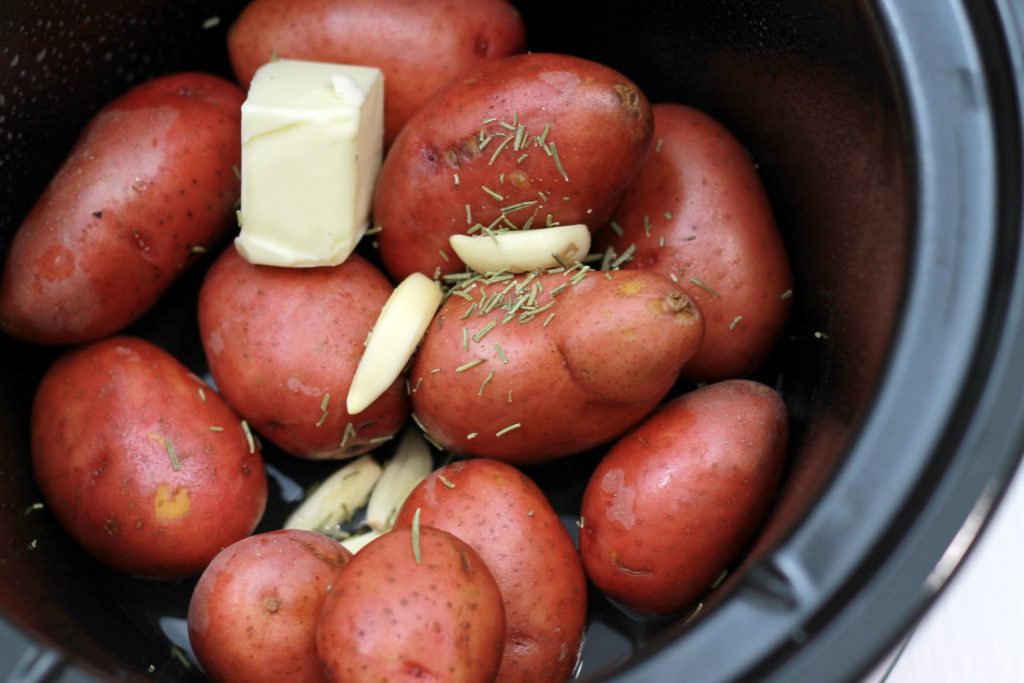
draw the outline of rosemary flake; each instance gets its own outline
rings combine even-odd
[[[492,190],[486,186],[481,185],[481,188],[484,192],[497,201],[504,201],[504,196]]]
[[[439,481],[447,488],[451,489],[456,487],[456,484],[447,479],[444,475],[439,474],[438,477]]]
[[[223,432],[224,428],[220,426],[210,426],[208,431],[215,432]]]
[[[489,332],[497,325],[497,320],[493,320],[475,334],[473,335],[472,339],[476,342],[480,342],[484,337]]]
[[[178,471],[181,469],[181,465],[173,445],[170,439],[164,438],[163,440],[166,450],[174,471]]]
[[[612,269],[617,268],[626,262],[632,259],[636,249],[635,243],[632,243],[624,252],[611,262],[610,266]]]
[[[206,396],[203,388],[198,386],[197,391],[200,399],[204,402],[206,402]]]
[[[484,360],[478,358],[471,361],[456,368],[454,372],[462,372],[471,369],[484,362]]]
[[[495,344],[495,349],[497,354],[503,363],[504,364],[508,364],[508,359],[505,354],[503,348],[500,343]]]
[[[494,375],[494,370],[488,372],[488,376],[482,382],[478,391],[478,396],[482,396],[485,386],[490,382]]]
[[[615,232],[617,236],[621,237],[624,233],[622,228],[616,221],[612,220],[608,224],[611,229]]]
[[[695,276],[691,276],[690,281],[694,284],[703,289],[709,293],[715,298],[720,298],[718,293],[713,289],[705,283]]]
[[[521,428],[522,427],[521,423],[517,422],[506,427],[496,432],[495,436],[500,437],[510,432]]]
[[[743,318],[742,314],[741,316],[736,316],[732,321],[729,326],[729,331],[733,331],[738,324]]]

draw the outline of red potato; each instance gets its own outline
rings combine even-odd
[[[411,526],[416,509],[421,511],[420,523],[446,530],[472,546],[490,569],[503,595],[507,625],[503,658],[496,682],[562,683],[572,677],[586,623],[587,583],[575,545],[539,488],[523,472],[495,460],[458,461],[434,472],[410,493],[396,521],[396,527]]]
[[[210,679],[219,683],[326,683],[327,679],[316,655],[316,628],[322,606],[337,577],[352,556],[344,547],[323,535],[309,531],[282,530],[269,532],[242,539],[220,552],[203,573],[192,595],[188,615],[189,637],[193,650]]]
[[[199,309],[200,333],[210,370],[226,400],[259,432],[288,453],[312,459],[345,458],[363,454],[399,431],[410,412],[402,376],[364,411],[354,416],[346,412],[345,401],[368,335],[393,288],[382,273],[355,253],[336,267],[295,269],[253,265],[242,259],[234,248],[227,248],[210,270],[200,292]]]
[[[602,592],[640,611],[655,614],[669,614],[686,607],[707,592],[717,576],[735,562],[764,519],[780,479],[787,445],[787,416],[781,397],[768,386],[745,380],[730,380],[700,389],[671,401],[614,446],[592,475],[582,500],[580,549],[587,575]]]
[[[141,316],[191,263],[232,225],[234,205],[239,196],[239,181],[231,167],[240,161],[240,106],[244,97],[237,87],[217,77],[196,73],[183,73],[158,78],[136,87],[101,110],[87,126],[64,163],[23,222],[8,249],[0,290],[0,329],[13,336],[38,343],[65,344],[93,341],[118,331]]]
[[[637,86],[618,72],[585,59],[555,54],[528,54],[484,63],[437,93],[410,121],[384,161],[372,205],[375,222],[384,228],[379,237],[382,258],[389,273],[398,280],[417,270],[431,277],[437,268],[448,274],[462,269],[462,264],[449,245],[449,236],[466,233],[477,224],[495,229],[544,225],[555,222],[599,227],[610,215],[625,187],[634,178],[649,150],[653,125],[649,103]]]
[[[166,352],[144,340],[128,337],[113,337],[69,352],[54,363],[40,383],[33,406],[31,432],[32,458],[35,476],[47,505],[72,538],[100,560],[127,573],[152,577],[182,577],[200,572],[221,549],[250,534],[263,514],[268,488],[260,453],[236,416],[217,394]]]
[[[677,279],[705,317],[705,337],[701,348],[682,373],[693,380],[715,380],[741,376],[753,371],[772,350],[788,316],[793,285],[787,254],[760,178],[747,152],[727,130],[703,113],[681,105],[661,104],[654,106],[656,149],[625,193],[613,219],[624,233],[620,236],[610,229],[603,232],[603,239],[620,254],[635,244],[634,258],[623,267],[649,270]]]
[[[448,683],[490,683],[498,670],[505,636],[505,620],[500,591],[486,565],[471,547],[447,532],[424,526],[417,531],[406,529],[391,531],[360,550],[337,580],[324,605],[317,632],[317,648],[330,682],[345,683],[419,681],[444,681]]]
[[[409,376],[414,413],[427,433],[441,446],[459,454],[493,458],[514,464],[535,463],[579,452],[617,438],[653,410],[671,388],[681,368],[701,344],[702,317],[679,287],[660,275],[639,271],[615,271],[521,276],[486,284],[481,280],[453,294],[437,313],[417,353]],[[537,289],[535,305],[523,303]]]
[[[258,68],[276,57],[379,67],[385,76],[385,147],[390,145],[406,122],[433,92],[463,71],[480,62],[521,52],[525,46],[525,30],[517,10],[503,0],[256,0],[248,5],[228,34],[228,50],[237,81],[247,86]]]

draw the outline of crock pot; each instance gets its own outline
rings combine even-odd
[[[520,0],[533,50],[573,53],[612,65],[638,82],[652,100],[691,103],[718,118],[747,145],[769,192],[795,268],[794,314],[780,348],[756,377],[781,388],[791,413],[792,439],[787,476],[773,513],[746,560],[700,605],[670,620],[635,619],[595,594],[580,676],[589,681],[855,681],[904,632],[948,580],[1016,468],[1024,443],[1024,264],[1022,258],[1024,6],[1014,0],[859,0],[824,2],[789,0],[646,0],[628,3],[592,0]],[[0,335],[0,676],[9,681],[203,681],[188,653],[183,618],[191,583],[138,581],[102,568],[71,543],[44,508],[31,478],[27,426],[34,385],[59,349],[34,347]],[[228,75],[224,34],[244,2],[185,0],[173,3],[6,0],[0,9],[0,253],[92,113],[136,82],[174,70],[199,69]],[[155,340],[199,372],[204,368],[193,317],[201,267],[185,276],[130,332]],[[598,456],[591,454],[533,471],[569,519],[582,489],[581,474]],[[278,499],[287,499],[291,465],[272,455]],[[283,504],[269,510],[264,528],[281,523]]]

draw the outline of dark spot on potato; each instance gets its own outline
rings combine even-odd
[[[482,56],[487,56],[490,47],[489,42],[486,37],[478,34],[475,38],[475,49],[478,54]]]
[[[105,529],[109,536],[117,536],[119,533],[119,525],[117,521],[109,517],[105,522]]]
[[[103,213],[102,211],[96,211],[91,214],[96,218],[101,220]]]
[[[473,567],[471,562],[464,550],[460,550],[460,555],[461,563],[463,571],[468,574],[473,572]]]
[[[640,113],[640,97],[638,91],[630,85],[626,84],[616,84],[615,89],[619,95],[624,106],[631,115],[638,119]]]

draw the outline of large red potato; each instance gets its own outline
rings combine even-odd
[[[144,340],[128,337],[113,337],[69,352],[54,363],[40,383],[33,405],[31,431],[32,459],[36,479],[48,507],[72,537],[98,559],[127,573],[153,577],[182,577],[200,572],[221,549],[250,534],[262,515],[268,493],[262,458],[245,426],[217,394],[166,352]]]
[[[217,77],[196,73],[182,73],[158,78],[138,86],[105,107],[89,123],[65,161],[21,225],[7,251],[0,291],[0,329],[13,336],[38,343],[65,344],[96,340],[120,330],[143,314],[172,282],[233,224],[233,208],[239,196],[239,181],[232,168],[240,161],[240,106],[244,97],[237,87]]]
[[[458,288],[437,313],[422,342],[409,375],[414,413],[429,436],[446,449],[460,454],[493,458],[514,464],[534,463],[579,452],[619,437],[656,407],[672,386],[683,366],[700,345],[703,323],[699,313],[680,288],[663,276],[641,271],[578,272],[483,280]]]
[[[386,158],[378,182],[373,203],[374,221],[384,228],[378,239],[384,264],[393,277],[402,278],[416,271],[432,276],[437,268],[447,274],[464,267],[449,245],[449,236],[491,229],[538,227],[554,223],[599,226],[609,217],[625,187],[633,179],[649,151],[653,126],[650,107],[640,88],[615,70],[580,58],[554,54],[528,54],[487,62],[468,72],[432,97],[408,124]]]
[[[204,571],[192,594],[188,615],[189,638],[192,648],[210,679],[219,683],[326,683],[327,679],[318,660],[316,649],[316,628],[323,603],[352,554],[334,540],[314,532],[289,529],[269,532],[243,539],[222,550]]]
[[[505,636],[505,620],[500,591],[486,565],[470,546],[449,533],[433,528],[417,527],[391,531],[360,550],[338,578],[324,604],[317,632],[317,649],[330,681],[337,683],[441,681],[448,683],[491,683],[499,667]]]
[[[244,10],[228,34],[228,50],[237,80],[247,87],[257,69],[275,57],[380,67],[385,77],[385,146],[389,146],[405,123],[437,88],[479,62],[520,52],[525,48],[525,31],[518,11],[504,0],[255,0]]]
[[[409,411],[403,376],[365,410],[354,416],[346,411],[346,398],[368,335],[393,288],[383,274],[355,253],[339,266],[316,268],[282,268],[249,264],[231,247],[225,250],[208,273],[200,292],[199,313],[200,333],[210,370],[226,400],[259,432],[288,453],[315,459],[351,457],[369,451],[395,434],[403,425]]]
[[[788,316],[793,283],[788,258],[767,197],[754,164],[739,142],[721,125],[697,110],[674,104],[654,105],[655,147],[637,178],[627,189],[613,218],[623,235],[605,229],[604,238],[620,255],[635,244],[634,258],[622,267],[645,269],[675,278],[699,307],[705,319],[705,337],[701,348],[682,373],[694,380],[715,380],[742,376],[754,370],[771,351]]]
[[[434,472],[410,493],[396,521],[396,527],[411,526],[416,509],[421,511],[420,522],[449,532],[472,546],[491,570],[503,596],[507,625],[503,658],[496,682],[563,683],[572,677],[586,622],[587,583],[575,545],[542,492],[529,477],[512,466],[493,460],[481,459],[455,462]]]
[[[618,443],[599,464],[588,483],[582,503],[580,549],[587,575],[602,592],[640,611],[655,614],[669,614],[685,607],[707,592],[717,576],[735,562],[761,524],[776,491],[784,461],[788,432],[785,406],[777,393],[767,386],[745,380],[731,380],[701,388],[671,401]]]

